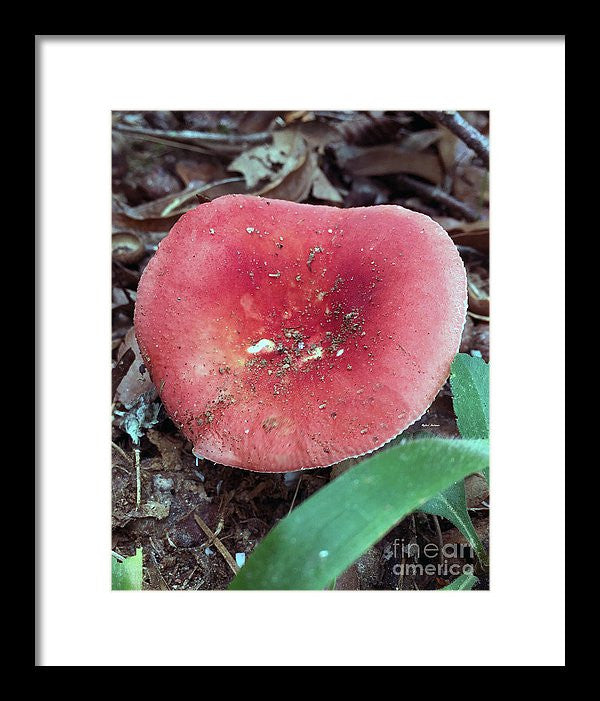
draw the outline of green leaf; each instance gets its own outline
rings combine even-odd
[[[478,582],[478,578],[470,573],[464,573],[455,579],[455,580],[445,587],[442,588],[442,590],[468,590],[472,589],[474,585]]]
[[[451,366],[450,382],[453,394],[453,402],[459,430],[463,438],[476,438],[483,439],[489,437],[489,367],[482,358],[474,357],[464,353],[460,353],[455,356]]]
[[[230,589],[280,589],[324,589],[353,563],[368,547],[383,537],[399,520],[419,507],[452,483],[484,468],[488,463],[489,444],[487,440],[449,440],[433,438],[406,442],[378,453],[345,472],[300,505],[288,516],[281,520],[256,548],[230,585]]]
[[[433,498],[419,508],[420,511],[445,518],[452,522],[466,538],[484,567],[489,565],[487,553],[474,528],[467,509],[464,481],[460,480]]]
[[[135,556],[125,558],[121,562],[113,553],[112,560],[112,590],[142,590],[142,548],[137,548]]]

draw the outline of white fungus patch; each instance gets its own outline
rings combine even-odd
[[[271,352],[275,349],[276,345],[272,340],[268,339],[260,339],[256,344],[251,346],[246,349],[248,353],[252,354],[256,354],[264,350]]]
[[[309,351],[306,357],[302,358],[300,362],[303,363],[309,360],[318,359],[323,356],[323,348],[319,346]]]

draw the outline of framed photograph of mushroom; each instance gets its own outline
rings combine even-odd
[[[113,112],[112,353],[113,588],[177,590],[235,589],[390,590],[488,589],[489,583],[489,305],[488,220],[489,114],[484,111],[284,111],[274,112]]]

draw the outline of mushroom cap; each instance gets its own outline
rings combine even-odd
[[[467,301],[466,272],[457,250],[447,233],[429,217],[394,205],[346,209],[230,194],[194,208],[180,218],[148,264],[139,283],[135,314],[135,329],[141,352],[168,413],[193,445],[194,455],[222,464],[258,471],[280,472],[331,465],[343,459],[368,453],[384,445],[423,415],[447,379],[465,321]]]

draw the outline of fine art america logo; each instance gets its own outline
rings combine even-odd
[[[396,562],[393,566],[392,570],[395,576],[420,575],[457,576],[461,574],[473,574],[473,565],[468,563],[458,564],[456,560],[474,559],[474,552],[470,545],[462,543],[446,543],[441,547],[434,543],[428,543],[422,547],[413,542],[407,543],[403,540],[395,539],[392,544],[388,545],[384,552],[384,557],[387,561],[393,558]]]

